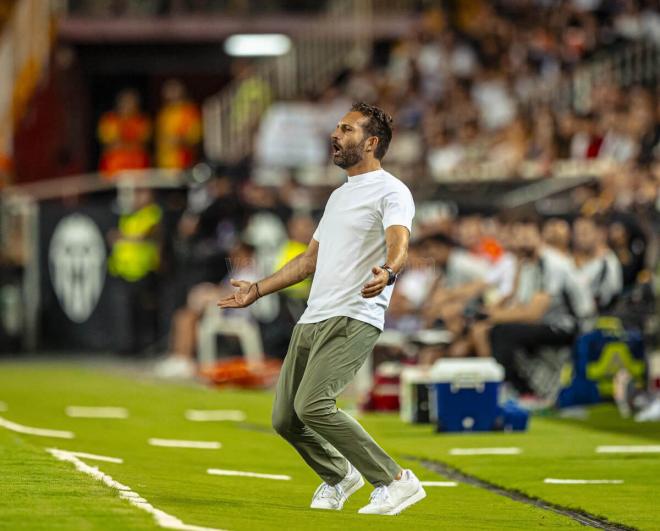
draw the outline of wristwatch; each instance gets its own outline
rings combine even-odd
[[[388,266],[386,265],[382,265],[381,268],[388,272],[389,277],[388,280],[387,284],[388,286],[394,284],[397,278],[397,274]]]

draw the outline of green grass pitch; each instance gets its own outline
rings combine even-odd
[[[319,480],[294,451],[270,429],[271,392],[208,389],[202,386],[156,382],[125,371],[66,363],[4,362],[0,364],[0,403],[6,406],[0,418],[26,426],[75,432],[73,440],[16,433],[0,426],[0,529],[129,530],[160,529],[152,515],[121,499],[118,491],[77,470],[72,463],[57,460],[45,450],[51,448],[122,458],[122,464],[80,459],[134,490],[153,506],[190,525],[229,530],[335,530],[366,529],[382,530],[583,528],[573,519],[461,483],[455,487],[427,487],[427,498],[396,518],[357,515],[357,510],[367,502],[371,489],[368,485],[349,499],[342,512],[313,511],[307,507]],[[660,423],[643,425],[620,419],[613,407],[605,405],[591,409],[588,420],[563,420],[553,417],[533,417],[529,433],[436,435],[429,426],[406,426],[394,415],[362,415],[359,420],[402,465],[412,468],[423,481],[447,481],[424,467],[411,457],[445,462],[473,476],[562,506],[583,510],[618,524],[641,529],[660,529],[660,454],[596,454],[598,445],[660,445]],[[88,419],[67,417],[66,406],[123,406],[131,412],[127,419]],[[191,422],[183,417],[187,409],[240,409],[248,415],[244,422]],[[215,450],[153,447],[146,442],[151,438],[221,442],[222,448]],[[520,447],[522,454],[495,456],[453,456],[448,451],[456,447]],[[290,475],[291,481],[208,475],[208,468]],[[546,478],[623,479],[620,485],[552,485],[542,482]]]

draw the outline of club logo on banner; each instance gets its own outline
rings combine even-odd
[[[52,284],[63,311],[73,322],[82,323],[88,319],[96,307],[102,292],[106,274],[106,251],[102,234],[92,219],[85,215],[76,212],[60,220],[52,236],[49,248],[49,265]]]

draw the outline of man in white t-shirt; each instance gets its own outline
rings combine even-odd
[[[336,406],[336,398],[352,379],[370,354],[381,332],[396,277],[405,264],[414,210],[412,195],[405,184],[381,168],[381,160],[387,151],[392,135],[392,118],[377,107],[358,102],[340,121],[331,136],[333,163],[347,171],[348,180],[330,195],[322,218],[306,251],[286,264],[274,274],[257,282],[233,281],[237,293],[221,300],[218,305],[223,308],[248,306],[259,298],[294,284],[314,274],[307,308],[295,327],[277,386],[273,414],[273,426],[299,453],[307,463],[324,481],[314,493],[311,508],[340,510],[349,496],[364,485],[363,475],[375,488],[368,503],[359,513],[395,515],[426,496],[421,484],[410,470],[402,470],[356,421]]]
[[[606,312],[623,290],[623,283],[621,265],[613,251],[606,244],[606,226],[599,220],[587,217],[579,217],[573,222],[574,232],[573,238],[574,256],[577,273],[581,279],[590,289],[596,305],[600,312]]]
[[[555,347],[570,346],[575,336],[585,324],[591,321],[595,312],[595,308],[587,286],[580,282],[570,261],[558,253],[546,253],[543,248],[538,224],[532,219],[517,221],[513,227],[512,238],[518,259],[518,268],[513,295],[502,304],[484,311],[486,318],[473,326],[471,331],[477,352],[481,356],[493,356],[505,369],[507,379],[522,395],[533,391],[528,377],[517,363],[515,353],[520,350],[529,356],[535,356],[541,346]]]

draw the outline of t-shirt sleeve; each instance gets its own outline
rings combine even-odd
[[[415,205],[410,191],[406,188],[394,190],[386,195],[383,200],[383,216],[382,221],[384,229],[394,225],[402,225],[411,231],[412,227],[412,222],[415,212]]]
[[[321,228],[323,221],[323,216],[322,216],[313,234],[312,238],[318,242],[320,242],[320,234]]]

